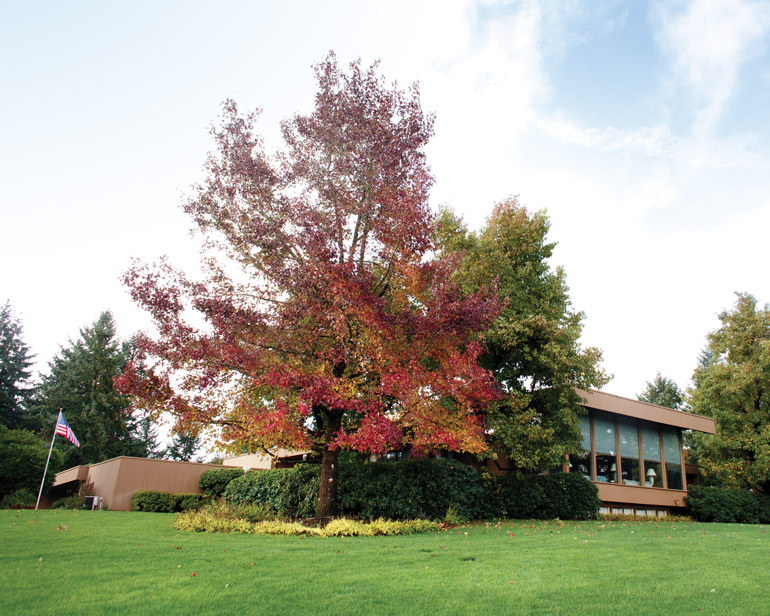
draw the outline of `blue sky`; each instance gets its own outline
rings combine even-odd
[[[261,125],[268,147],[277,147],[279,120],[310,108],[315,87],[311,66],[333,48],[341,61],[381,59],[381,72],[403,85],[419,79],[424,107],[437,113],[436,135],[427,152],[436,178],[432,203],[452,205],[474,228],[482,224],[496,201],[514,193],[533,210],[546,209],[552,220],[551,239],[559,244],[552,264],[565,267],[574,307],[586,314],[583,343],[604,348],[606,369],[616,376],[606,390],[633,397],[658,370],[686,386],[707,333],[718,325],[716,313],[733,305],[735,291],[749,291],[763,303],[770,300],[766,242],[770,215],[770,3],[744,0],[697,0],[685,2],[556,2],[396,1],[373,4],[332,0],[325,2],[0,2],[0,183],[3,187],[0,299],[10,298],[41,365],[103,309],[112,309],[123,337],[149,325],[146,318],[129,300],[118,279],[134,255],[149,260],[163,254],[190,271],[196,266],[196,247],[187,234],[190,225],[179,209],[182,194],[198,179],[210,143],[207,130],[224,98],[234,97],[242,108],[263,107]]]

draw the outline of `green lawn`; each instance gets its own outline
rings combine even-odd
[[[0,511],[0,614],[324,614],[550,614],[581,615],[770,614],[770,537],[762,526],[653,522],[512,522],[470,525],[438,533],[400,537],[312,538],[188,533],[171,529],[172,515],[122,512]]]

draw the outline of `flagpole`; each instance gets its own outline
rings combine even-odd
[[[49,465],[51,455],[54,442],[56,435],[56,427],[58,427],[59,422],[59,418],[61,415],[61,409],[57,418],[57,422],[54,430],[48,455],[42,480],[41,481],[39,492],[35,506],[35,510],[37,510],[41,496],[46,474],[47,474],[47,469]]]

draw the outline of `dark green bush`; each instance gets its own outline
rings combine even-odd
[[[457,519],[482,519],[494,517],[529,519],[595,519],[598,513],[599,503],[596,486],[578,474],[538,475],[509,475],[493,478],[455,460],[439,459],[424,459],[389,463],[366,464],[355,462],[341,464],[339,479],[339,510],[341,514],[367,520],[382,518],[395,520],[414,519],[444,519],[448,511]],[[272,513],[292,518],[310,518],[314,516],[317,500],[320,469],[317,465],[304,464],[291,469],[276,469],[249,473],[236,478],[227,485],[224,495],[228,503],[265,505]]]
[[[178,493],[180,494],[156,491],[137,491],[132,495],[131,506],[132,511],[158,512],[173,513],[198,508],[209,499],[205,495],[192,493]]]
[[[55,500],[51,505],[51,509],[85,509],[84,497],[79,495],[72,495]]]
[[[443,459],[426,459],[389,463],[346,465],[340,466],[339,505],[342,513],[364,519],[443,519],[451,505],[456,516],[469,519],[493,518],[495,511],[489,498],[489,492],[481,473],[461,462]]]
[[[223,468],[219,469],[212,469],[203,472],[199,480],[199,488],[207,495],[213,498],[218,498],[223,495],[228,484],[234,479],[242,476],[244,472],[242,468]]]
[[[318,494],[320,467],[316,465],[302,464],[292,468],[267,470],[247,473],[231,481],[224,492],[225,501],[236,504],[265,504],[273,513],[293,518],[310,518],[314,516]]]
[[[5,497],[2,501],[2,508],[29,508],[34,507],[37,499],[35,494],[31,491],[25,488],[20,488]]]
[[[440,459],[371,464],[352,463],[340,465],[339,502],[340,513],[363,519],[410,519],[421,518],[442,519],[451,504],[460,516],[470,519],[489,517],[494,515],[481,474],[462,463]],[[309,518],[315,516],[320,468],[315,465],[300,465],[294,468],[255,472],[235,479],[227,487],[224,498],[231,503],[254,503],[267,505],[274,513],[294,518]]]
[[[519,519],[595,519],[599,509],[598,489],[584,477],[578,474],[563,473],[552,475],[523,475],[511,473],[497,479],[497,491],[496,495],[497,515],[501,517]]]
[[[770,523],[770,498],[766,495],[736,488],[726,488],[703,486],[688,486],[688,495],[686,500],[689,514],[692,518],[700,522],[745,523]]]

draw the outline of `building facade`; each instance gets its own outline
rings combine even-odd
[[[713,419],[646,403],[598,391],[580,391],[587,414],[579,417],[583,446],[587,453],[582,456],[571,456],[565,466],[565,471],[582,473],[597,486],[602,506],[601,513],[634,513],[638,515],[659,515],[674,512],[684,507],[688,483],[697,482],[697,467],[686,462],[682,431],[697,431],[714,434],[715,430]]]

